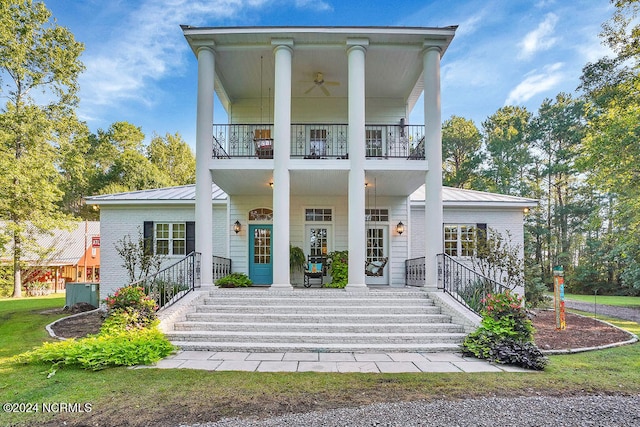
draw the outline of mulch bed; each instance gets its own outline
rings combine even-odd
[[[543,350],[558,350],[575,349],[599,346],[627,341],[632,337],[629,334],[619,329],[602,322],[591,317],[587,317],[571,313],[566,313],[566,330],[556,330],[556,319],[554,310],[536,311],[532,319],[536,332],[534,338],[536,345]]]
[[[536,331],[534,339],[539,348],[543,350],[560,350],[593,347],[627,341],[631,336],[627,333],[593,318],[578,315],[571,313],[566,313],[566,329],[561,331],[555,329],[556,322],[554,310],[535,311],[532,320]],[[104,318],[103,312],[97,311],[70,318],[63,319],[52,327],[57,336],[67,338],[76,338],[98,333]]]

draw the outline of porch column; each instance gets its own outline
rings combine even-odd
[[[197,237],[195,243],[195,251],[201,253],[201,286],[213,286],[213,252],[212,179],[209,167],[209,162],[212,156],[212,136],[215,68],[215,54],[212,45],[199,47],[197,51],[198,71],[196,140],[196,188],[195,211],[195,232]]]
[[[424,95],[425,149],[425,153],[428,164],[428,170],[425,183],[425,236],[427,236],[425,257],[426,267],[426,281],[425,286],[435,290],[437,286],[437,255],[443,252],[443,213],[442,190],[442,149],[440,87],[440,70],[441,48],[432,46],[427,46],[424,52],[423,61]]]
[[[290,180],[289,169],[291,126],[291,87],[293,40],[287,39],[285,40],[273,40],[275,60],[274,105],[274,160],[273,183],[273,231],[272,235],[273,249],[272,257],[273,265],[273,279],[272,290],[282,290],[293,289],[290,280],[289,246],[290,238]]]
[[[365,115],[365,56],[368,39],[351,39],[347,41],[348,65],[348,125],[349,159],[350,163],[348,197],[348,240],[349,262],[347,290],[354,291],[367,290],[365,279],[365,256],[366,246],[365,223]]]

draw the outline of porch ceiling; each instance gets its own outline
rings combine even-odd
[[[183,26],[184,33],[194,52],[199,45],[214,44],[216,53],[216,90],[226,109],[236,100],[246,98],[264,98],[273,94],[274,70],[273,39],[293,39],[292,84],[292,97],[313,99],[326,96],[318,87],[306,93],[312,86],[316,73],[321,72],[326,82],[335,82],[338,84],[326,85],[331,97],[347,97],[348,84],[348,69],[346,49],[346,41],[351,38],[368,39],[366,58],[366,93],[368,98],[401,98],[407,100],[411,108],[422,91],[422,52],[425,45],[441,47],[445,51],[453,37],[456,27],[428,28],[357,27],[353,28],[335,27],[306,27],[200,28]]]
[[[349,171],[344,169],[334,169],[328,170],[318,169],[290,170],[290,195],[295,196],[324,196],[347,195],[348,191]],[[278,190],[277,182],[272,189],[269,183],[273,181],[273,174],[271,170],[235,170],[231,169],[223,170],[212,170],[212,177],[214,182],[229,195],[269,195]],[[397,171],[381,170],[376,171],[367,171],[365,175],[366,190],[370,196],[404,196],[408,196],[425,183],[425,171],[413,170],[403,170]]]

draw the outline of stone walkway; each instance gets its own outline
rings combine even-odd
[[[306,352],[297,353],[281,352],[267,353],[233,352],[182,351],[168,357],[151,366],[139,366],[135,369],[151,368],[170,369],[179,368],[218,371],[283,372],[332,372],[339,373],[354,372],[377,373],[464,372],[533,372],[520,368],[507,365],[496,365],[483,360],[462,357],[460,353],[328,353]]]

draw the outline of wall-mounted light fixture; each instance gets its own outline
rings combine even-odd
[[[528,214],[530,210],[528,207],[526,207],[523,209],[523,213],[525,214]]]
[[[270,183],[269,181],[269,185],[273,190],[274,185],[275,184],[271,181]]]
[[[242,227],[240,222],[237,219],[234,224],[233,231],[237,234],[240,232]]]
[[[400,235],[402,235],[404,233],[405,229],[405,225],[401,222],[399,222],[396,227],[396,232]]]

